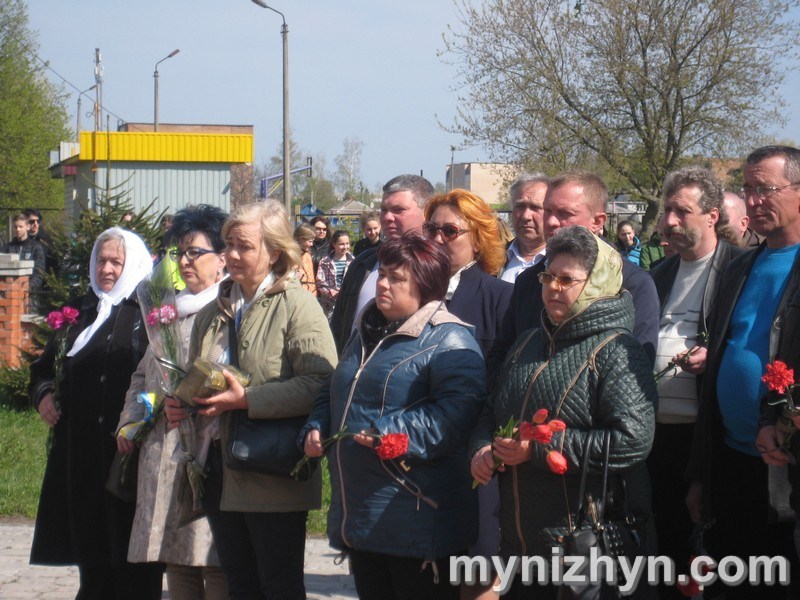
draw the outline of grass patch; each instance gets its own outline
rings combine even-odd
[[[322,508],[319,510],[310,511],[307,526],[307,532],[312,535],[317,535],[324,536],[327,528],[327,513],[330,505],[331,495],[330,479],[327,461],[327,457],[323,457],[318,468],[321,470],[323,483],[322,492]]]
[[[16,411],[0,406],[0,515],[21,515],[32,518],[36,515],[45,465],[45,446],[47,434],[47,427],[40,419],[38,413],[32,410]]]

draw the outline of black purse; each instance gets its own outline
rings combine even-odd
[[[581,476],[575,525],[573,529],[558,539],[565,556],[578,556],[585,557],[584,566],[580,573],[588,579],[585,584],[566,584],[559,587],[558,600],[595,600],[624,597],[616,586],[603,582],[588,582],[589,571],[588,562],[592,547],[598,549],[598,556],[607,556],[612,558],[617,577],[615,581],[621,581],[618,559],[621,555],[631,559],[642,552],[641,541],[635,518],[627,512],[627,498],[624,481],[620,481],[622,490],[621,515],[615,517],[613,495],[608,488],[608,470],[611,436],[609,431],[605,431],[603,447],[602,480],[599,498],[594,498],[586,491],[592,443],[595,435],[595,430],[590,430],[585,441],[581,466]]]
[[[274,419],[250,419],[246,410],[234,410],[230,415],[228,439],[223,451],[224,464],[231,470],[253,472],[303,481],[310,478],[317,466],[318,459],[309,460],[295,475],[289,475],[304,455],[297,446],[300,431],[308,419],[308,415]],[[231,364],[238,368],[238,344],[235,325],[232,319],[228,322],[229,332],[229,352]]]

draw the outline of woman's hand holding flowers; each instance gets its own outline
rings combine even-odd
[[[322,443],[319,430],[315,429],[311,429],[305,437],[304,446],[304,453],[308,456],[314,458],[320,458],[324,453],[324,447]]]
[[[60,411],[56,408],[54,396],[52,392],[49,392],[43,396],[38,406],[38,411],[41,419],[51,427],[54,427],[60,419]]]
[[[492,477],[495,469],[495,463],[492,454],[492,449],[491,445],[486,445],[480,449],[475,453],[471,462],[471,474],[474,480],[483,485],[487,484]]]
[[[189,412],[184,404],[178,399],[171,396],[165,396],[164,401],[164,413],[168,422],[168,429],[171,430],[178,428],[181,421],[189,415]]]
[[[532,460],[533,448],[528,440],[515,439],[511,438],[504,438],[496,437],[493,446],[495,455],[504,465],[513,466]]]
[[[240,409],[245,411],[248,407],[245,389],[239,382],[233,374],[226,370],[223,370],[223,374],[228,384],[228,388],[219,394],[206,398],[195,397],[193,400],[199,405],[208,407],[197,411],[199,414],[205,416],[217,416],[227,411]]]

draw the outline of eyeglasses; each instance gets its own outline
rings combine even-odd
[[[799,184],[798,181],[781,186],[761,186],[753,187],[745,185],[740,189],[738,194],[741,199],[745,200],[749,197],[755,195],[762,201],[776,192]]]
[[[217,254],[216,250],[195,247],[191,247],[184,251],[180,251],[176,249],[170,249],[169,254],[170,258],[177,263],[182,259],[185,254],[188,261],[193,262],[203,255],[212,253]]]
[[[28,224],[33,225],[38,224],[40,221],[37,219],[30,219],[29,221],[28,219]]]
[[[567,276],[558,276],[545,271],[538,274],[538,280],[543,285],[549,285],[554,282],[558,284],[559,291],[565,288],[571,287],[579,283],[585,282],[587,279],[578,279]]]
[[[314,229],[317,231],[327,231],[327,228],[325,227],[315,227]]]
[[[446,241],[451,241],[470,230],[466,229],[461,229],[454,224],[449,223],[439,226],[431,222],[425,222],[422,226],[423,233],[430,239],[434,239],[440,231],[442,235],[442,238]]]

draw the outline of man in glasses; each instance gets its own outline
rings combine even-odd
[[[524,270],[543,261],[545,252],[545,241],[543,229],[543,205],[549,179],[545,175],[538,173],[527,173],[519,176],[511,185],[509,189],[512,224],[516,236],[507,249],[507,261],[499,276],[505,281],[513,283]]]
[[[607,188],[600,178],[591,173],[583,171],[571,171],[558,176],[550,181],[543,203],[543,228],[545,241],[553,236],[562,226],[579,225],[586,227],[596,234],[601,235],[607,219],[605,208],[608,198]],[[508,349],[519,334],[529,329],[540,326],[543,307],[542,286],[537,276],[545,270],[544,260],[524,271],[516,280],[509,311],[513,318],[507,319],[501,340],[489,359],[489,373],[496,372]],[[623,287],[632,294],[635,310],[634,336],[639,340],[653,361],[658,337],[658,299],[653,281],[645,271],[627,261],[623,261]]]
[[[421,176],[407,174],[395,177],[384,185],[381,205],[380,218],[381,230],[385,240],[396,239],[411,231],[420,232],[424,221],[423,206],[434,193],[434,189],[430,182]],[[337,349],[340,354],[353,329],[355,317],[374,296],[378,273],[377,249],[373,248],[363,252],[352,261],[344,278],[330,322]]]
[[[791,448],[784,446],[785,436],[777,427],[791,424],[780,405],[770,408],[765,401],[771,399],[762,380],[767,365],[778,358],[800,375],[800,304],[800,150],[786,146],[766,146],[755,150],[746,158],[741,196],[745,201],[751,227],[766,240],[761,246],[731,261],[722,278],[712,319],[704,380],[688,473],[693,481],[686,502],[695,523],[713,517],[717,524],[708,532],[715,551],[723,555],[781,555],[798,558],[792,548],[792,525],[797,498],[792,508],[788,503],[787,464],[796,460],[798,437],[793,436]],[[756,596],[749,585],[726,589],[726,598],[786,598],[786,589],[781,586],[761,586]]]
[[[688,485],[683,474],[688,463],[706,357],[706,337],[710,315],[717,302],[717,292],[722,274],[730,261],[746,250],[719,239],[717,231],[723,221],[723,186],[708,169],[688,167],[667,175],[662,192],[664,212],[659,224],[662,236],[676,254],[659,262],[651,271],[661,305],[658,349],[655,369],[660,375],[657,383],[659,400],[654,443],[648,461],[651,477],[653,504],[660,554],[670,556],[682,572],[690,559],[689,540],[694,527],[684,503]],[[662,586],[661,597],[681,598],[681,592],[673,586]]]
[[[17,255],[22,260],[30,260],[34,262],[34,269],[29,281],[29,286],[31,307],[35,307],[35,295],[41,289],[43,278],[43,270],[45,266],[45,250],[42,244],[28,234],[28,218],[23,212],[14,217],[12,224],[14,236],[12,240],[4,246],[3,252]]]

